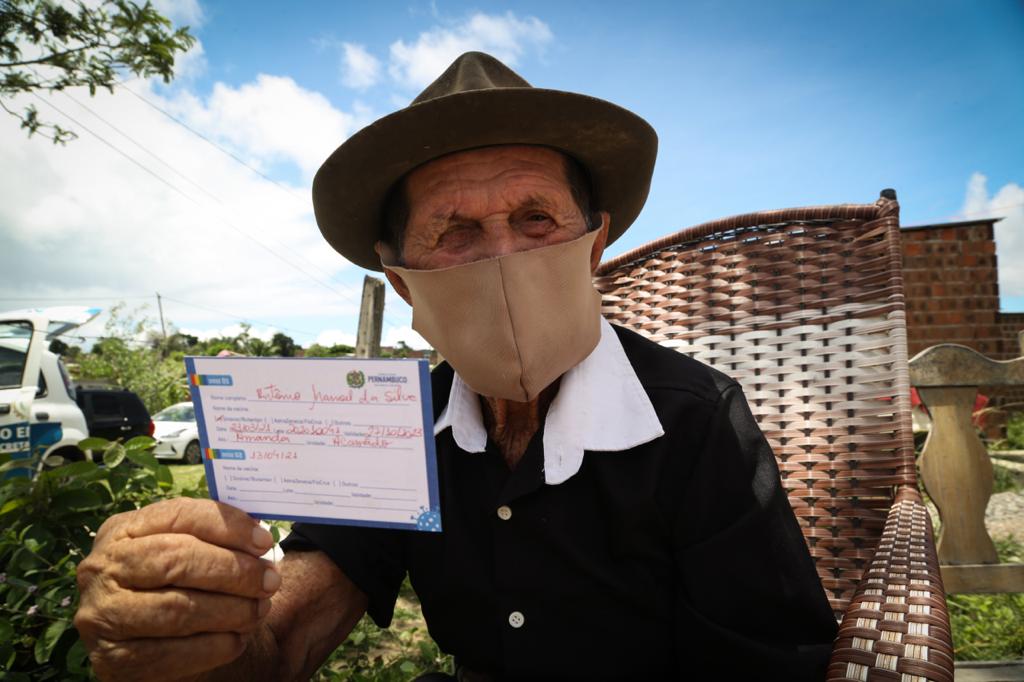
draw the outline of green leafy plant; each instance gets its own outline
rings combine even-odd
[[[97,528],[112,514],[135,509],[170,495],[174,481],[168,467],[159,463],[151,451],[156,442],[150,437],[137,437],[124,443],[92,437],[79,443],[80,450],[92,452],[95,461],[65,462],[58,456],[39,463],[38,458],[15,459],[9,454],[0,455],[0,678],[7,680],[84,680],[90,678],[85,649],[71,623],[79,599],[74,574],[78,563],[89,553]],[[206,484],[183,491],[182,495],[202,496]]]

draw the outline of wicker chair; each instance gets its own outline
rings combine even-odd
[[[763,431],[775,451],[784,484],[840,627],[828,670],[827,680],[953,681],[953,663],[948,616],[929,516],[918,491],[912,438],[898,207],[893,190],[885,190],[876,204],[827,206],[757,212],[703,224],[667,236],[600,265],[595,282],[604,299],[603,313],[610,320],[718,368],[740,382]]]

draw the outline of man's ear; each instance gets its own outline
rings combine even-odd
[[[383,266],[385,275],[392,286],[399,295],[407,304],[412,305],[411,293],[404,281],[398,274],[388,268],[388,266],[397,264],[397,258],[392,247],[384,242],[379,241],[374,244],[374,249],[380,258]]]
[[[412,307],[412,300],[410,291],[402,278],[391,269],[385,269],[385,274],[392,286],[402,299]]]
[[[591,255],[591,269],[593,275],[600,263],[607,240],[610,224],[610,214],[605,211],[601,211],[596,214],[601,220],[601,226],[597,229],[598,234],[592,246]]]

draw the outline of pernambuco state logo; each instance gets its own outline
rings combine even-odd
[[[346,379],[349,387],[358,389],[364,386],[366,381],[364,373],[359,370],[354,370],[347,373]]]

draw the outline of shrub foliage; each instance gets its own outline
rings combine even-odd
[[[91,450],[100,464],[90,461],[67,463],[55,456],[38,466],[36,460],[14,459],[8,454],[0,455],[0,658],[0,678],[7,680],[90,680],[86,652],[71,622],[79,600],[75,580],[77,564],[90,552],[97,528],[112,514],[132,510],[168,496],[174,483],[169,469],[152,456],[153,438],[137,437],[123,444],[93,437],[78,444],[84,450]],[[182,494],[200,495],[199,486]]]

